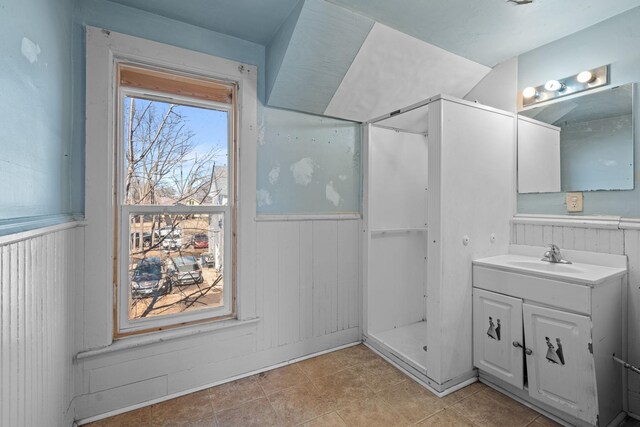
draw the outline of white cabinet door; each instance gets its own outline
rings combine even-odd
[[[474,366],[518,388],[523,389],[523,355],[522,300],[475,288],[473,288],[473,306]]]
[[[591,322],[589,317],[541,307],[524,303],[523,307],[525,331],[525,346],[532,351],[526,358],[527,364],[529,393],[532,398],[570,414],[595,426],[597,413],[594,362],[590,349],[591,337]]]

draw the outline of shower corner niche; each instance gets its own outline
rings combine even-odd
[[[443,396],[463,383],[475,381],[476,373],[473,366],[471,317],[472,297],[471,264],[473,259],[505,253],[509,242],[509,222],[515,208],[515,116],[510,113],[442,95],[373,120],[364,125],[364,208],[363,275],[364,281],[363,324],[364,340],[371,346]]]

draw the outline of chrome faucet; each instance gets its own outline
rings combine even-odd
[[[557,245],[553,244],[548,244],[551,250],[546,251],[542,260],[548,262],[553,263],[570,264],[573,262],[563,259],[561,254],[560,249]]]

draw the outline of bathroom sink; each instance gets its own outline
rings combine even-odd
[[[553,263],[540,260],[545,248],[525,249],[513,244],[510,249],[510,253],[472,261],[475,266],[494,268],[515,273],[541,277],[550,279],[590,285],[597,285],[613,278],[623,276],[626,272],[626,264],[610,259],[614,257],[606,254],[596,254],[579,251],[563,251],[567,258],[573,264]]]
[[[540,260],[509,260],[508,263],[516,268],[529,269],[537,271],[556,273],[572,273],[576,274],[585,273],[586,269],[580,264],[575,264],[552,263]]]

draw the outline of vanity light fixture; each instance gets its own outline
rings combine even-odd
[[[578,74],[576,80],[580,83],[588,83],[592,82],[595,78],[595,75],[590,71],[583,71]]]
[[[528,87],[524,89],[522,93],[524,98],[527,99],[534,97],[536,97],[538,94],[535,87]]]
[[[526,107],[548,101],[557,98],[577,93],[606,85],[609,83],[609,66],[605,65],[600,67],[589,70],[585,70],[575,75],[560,79],[553,79],[548,81],[543,85],[535,87],[527,87],[522,91],[523,107]]]
[[[567,87],[562,83],[557,80],[549,80],[549,81],[545,83],[544,88],[548,91],[555,92],[559,92],[563,90],[563,89]]]

